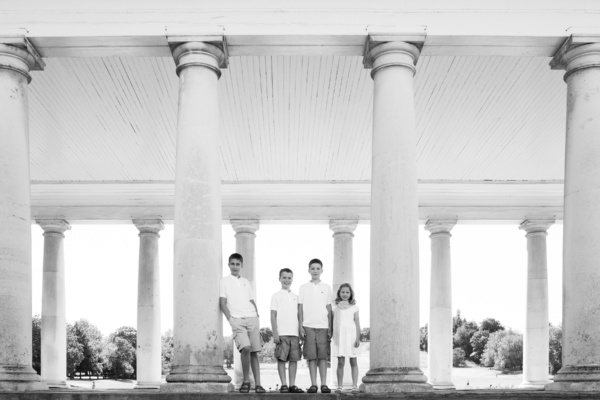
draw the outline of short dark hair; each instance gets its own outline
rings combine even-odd
[[[310,268],[310,264],[311,265],[315,263],[320,264],[321,266],[321,268],[323,268],[323,264],[320,259],[315,258],[311,260],[308,265]]]
[[[282,273],[291,273],[293,276],[293,271],[291,269],[287,268],[284,268],[279,271],[279,277],[283,276],[282,275]]]
[[[243,258],[241,254],[237,253],[234,253],[229,256],[228,263],[230,263],[232,259],[234,259],[239,260],[243,265]]]

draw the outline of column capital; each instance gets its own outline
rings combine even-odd
[[[45,65],[41,57],[24,35],[12,35],[8,36],[0,36],[0,69],[6,69],[14,71],[26,77],[28,84],[31,80],[30,71],[35,70],[43,70]]]
[[[238,234],[254,234],[259,228],[259,219],[232,219],[230,220],[233,230]]]
[[[330,219],[329,224],[329,228],[334,232],[334,236],[337,234],[344,234],[342,233],[352,234],[356,228],[359,221],[358,219]]]
[[[44,234],[54,233],[56,234],[60,234],[64,236],[64,232],[71,229],[70,225],[67,221],[60,219],[39,219],[35,222],[44,230]]]
[[[372,69],[371,74],[372,79],[378,71],[384,68],[392,66],[400,66],[408,68],[415,74],[416,70],[416,65],[420,52],[419,44],[398,40],[382,42],[379,43],[374,41],[369,37],[366,44],[363,60],[363,64],[366,69]]]
[[[581,34],[577,33],[570,36],[563,44],[551,60],[550,65],[551,69],[556,70],[562,69],[566,71],[564,77],[565,81],[573,73],[583,69],[594,67],[600,67],[600,35],[596,34]]]
[[[227,68],[227,55],[225,42],[220,43],[197,42],[192,41],[173,45],[172,53],[176,66],[176,72],[179,77],[182,70],[191,66],[202,66],[214,71],[219,79],[221,77],[221,68]]]
[[[429,231],[432,235],[444,233],[446,234],[450,234],[450,232],[457,223],[457,219],[453,218],[432,218],[428,219],[424,227],[425,230]]]
[[[529,219],[525,220],[519,225],[519,229],[526,231],[527,234],[536,233],[546,233],[549,228],[555,223],[555,218],[549,218],[547,219]]]
[[[145,234],[154,234],[158,235],[159,232],[164,229],[164,224],[162,220],[158,219],[135,219],[131,221],[137,227],[140,232],[140,235]]]

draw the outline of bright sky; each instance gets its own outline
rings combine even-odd
[[[84,317],[100,328],[105,336],[120,326],[136,326],[138,256],[139,246],[138,229],[131,225],[73,225],[71,231],[66,232],[65,244],[67,321],[71,323]],[[525,233],[515,225],[459,225],[453,229],[451,242],[453,310],[460,309],[464,318],[478,322],[487,317],[496,318],[506,326],[523,332],[525,323],[527,260]],[[269,309],[271,295],[280,288],[277,271],[284,267],[291,268],[295,274],[292,290],[297,293],[300,285],[309,280],[307,262],[313,258],[320,258],[325,265],[322,280],[332,284],[333,237],[326,223],[297,225],[287,224],[262,224],[256,238],[257,297],[262,326],[270,326]],[[547,238],[550,322],[557,324],[561,322],[562,304],[562,224],[556,224],[549,229]],[[354,248],[355,292],[361,315],[362,326],[369,326],[369,223],[361,223],[355,231]],[[173,225],[169,223],[161,233],[160,246],[162,331],[172,328]],[[428,322],[429,306],[429,281],[431,257],[428,233],[420,226],[420,314],[421,326]],[[36,225],[32,226],[33,262],[33,314],[41,314],[43,242],[42,229]],[[229,270],[225,264],[229,254],[235,251],[234,232],[228,223],[223,228],[223,275],[229,274]],[[224,334],[230,334],[229,326],[225,323]]]

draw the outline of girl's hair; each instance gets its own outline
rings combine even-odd
[[[348,283],[344,283],[342,284],[341,284],[337,292],[337,296],[335,300],[336,305],[337,304],[342,301],[340,294],[342,289],[342,288],[346,287],[348,288],[350,292],[350,296],[348,300],[349,304],[354,305],[356,302],[354,298],[354,292],[350,284]]]

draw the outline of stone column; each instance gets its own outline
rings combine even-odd
[[[230,380],[223,367],[223,348],[222,317],[219,307],[219,282],[223,274],[221,227],[222,215],[219,134],[218,82],[221,67],[225,66],[225,56],[222,49],[214,45],[201,42],[186,42],[175,47],[173,53],[180,81],[176,153],[175,201],[174,216],[174,365],[161,390],[168,391],[187,391],[222,392],[227,391]]]
[[[240,275],[249,280],[253,288],[255,294],[257,297],[257,291],[255,275],[255,240],[256,236],[255,232],[259,229],[259,220],[255,219],[232,219],[231,222],[232,227],[235,232],[236,244],[236,252],[242,255],[243,259],[243,267]],[[241,353],[234,348],[234,383],[237,389],[243,382],[243,373],[241,363]],[[253,387],[254,385],[254,379],[253,374],[250,374],[250,380]],[[270,321],[270,316],[265,316]],[[266,323],[270,326],[270,322]],[[265,322],[263,318],[263,323]]]
[[[453,347],[452,299],[451,261],[450,240],[451,236],[450,232],[456,223],[456,219],[429,219],[424,228],[430,232],[431,246],[431,272],[430,295],[430,317],[428,331],[428,353],[429,381],[435,389],[440,389],[444,390],[455,389],[452,379]]]
[[[136,351],[137,365],[136,369],[137,379],[136,389],[154,389],[160,387],[162,375],[161,336],[160,278],[159,259],[159,232],[165,228],[161,219],[136,219],[132,221],[139,230],[140,244],[139,255],[138,290],[137,321],[137,347]]]
[[[349,283],[354,286],[353,261],[353,233],[356,228],[358,223],[358,219],[331,219],[329,222],[330,229],[334,232],[333,236],[334,240],[333,285],[333,293],[336,294],[338,289],[342,283]]]
[[[413,78],[419,49],[412,44],[404,42],[386,42],[370,49],[367,58],[371,61],[374,84],[371,207],[371,281],[370,285],[371,301],[371,347],[370,368],[363,380],[362,389],[368,393],[432,390],[419,366],[419,307],[418,222],[415,123]]]
[[[549,325],[548,292],[547,259],[546,242],[547,230],[556,221],[553,219],[528,219],[521,223],[520,228],[526,231],[528,258],[527,289],[526,324],[523,346],[523,380],[521,388],[543,389],[549,382],[549,360],[548,356],[549,346]]]
[[[0,44],[0,391],[18,391],[47,389],[31,366],[32,358],[32,286],[30,187],[28,129],[28,84],[31,79],[29,72],[36,64],[36,58],[29,52],[16,46]]]
[[[563,68],[567,71],[564,78],[567,84],[567,109],[564,193],[563,278],[563,342],[562,355],[563,367],[554,377],[554,383],[545,387],[551,390],[600,391],[600,269],[598,265],[600,255],[600,173],[600,43],[575,43],[577,38],[572,37],[552,60],[551,66],[556,69]]]
[[[67,347],[65,285],[64,240],[64,232],[71,229],[70,225],[65,220],[36,220],[44,232],[43,283],[42,292],[41,359],[41,378],[50,387],[56,387],[63,388],[67,387],[66,378],[66,357]]]

